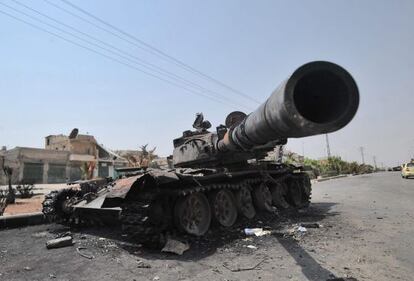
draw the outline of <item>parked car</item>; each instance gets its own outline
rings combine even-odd
[[[414,162],[410,162],[402,165],[402,170],[401,172],[402,178],[414,177]]]
[[[395,166],[397,167],[394,167],[393,166],[392,171],[401,171],[402,170],[402,166]]]

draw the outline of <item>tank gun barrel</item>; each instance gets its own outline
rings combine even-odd
[[[217,150],[222,151],[231,151],[250,150],[258,146],[274,141],[287,138],[297,138],[333,132],[342,128],[350,122],[356,113],[359,105],[359,93],[356,83],[350,74],[342,67],[333,63],[322,61],[314,61],[301,66],[286,80],[278,87],[266,101],[253,112],[246,116],[243,121],[228,131],[224,137],[217,144]]]

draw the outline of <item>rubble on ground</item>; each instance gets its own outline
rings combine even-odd
[[[71,246],[74,244],[71,236],[66,236],[59,238],[50,240],[46,242],[46,248],[48,249],[59,248],[64,247]]]

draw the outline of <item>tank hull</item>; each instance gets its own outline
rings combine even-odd
[[[212,169],[151,170],[139,175],[117,180],[101,187],[95,194],[82,194],[76,187],[65,191],[67,195],[60,195],[60,201],[54,202],[56,212],[50,212],[50,198],[46,205],[49,209],[46,213],[51,219],[70,224],[120,224],[126,234],[140,243],[153,246],[163,246],[165,233],[184,233],[201,236],[216,225],[230,227],[240,219],[252,219],[261,212],[274,212],[279,209],[292,208],[302,208],[308,206],[310,200],[311,190],[310,181],[306,174],[301,172],[290,166],[282,164],[262,164],[260,165],[250,165],[233,171]],[[189,218],[198,205],[188,206],[189,201],[202,198],[200,212],[205,214],[198,219],[194,217],[193,222]],[[199,219],[199,225],[194,226]]]

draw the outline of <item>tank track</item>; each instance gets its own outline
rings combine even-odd
[[[80,195],[80,191],[69,188],[56,191],[51,191],[50,193],[45,195],[45,199],[42,204],[42,211],[45,216],[49,222],[58,222],[63,223],[70,222],[72,218],[72,214],[66,210],[65,210],[63,205],[64,201],[70,198],[76,198]]]
[[[122,207],[121,224],[123,233],[128,234],[128,237],[145,245],[151,247],[158,247],[162,245],[164,240],[163,232],[165,228],[161,222],[160,224],[159,218],[155,218],[151,213],[151,208],[153,208],[154,203],[153,199],[141,199],[137,201],[125,203]]]
[[[293,206],[290,203],[290,208],[300,208],[309,206],[311,195],[311,186],[309,178],[305,173],[292,173],[287,175],[282,173],[275,178],[268,175],[269,174],[244,179],[236,178],[228,180],[228,182],[220,182],[203,185],[194,179],[194,185],[185,188],[181,188],[170,190],[166,188],[156,191],[140,191],[136,199],[124,202],[121,207],[122,211],[120,219],[122,230],[130,238],[148,247],[159,247],[163,245],[165,241],[165,235],[168,231],[175,230],[173,211],[172,213],[174,203],[180,198],[196,192],[200,192],[206,194],[214,190],[227,189],[233,191],[246,187],[251,191],[261,183],[275,184],[289,180],[296,180],[300,183],[302,197],[300,206]],[[43,204],[43,212],[51,223],[53,221],[60,223],[69,224],[83,221],[64,209],[63,204],[64,200],[71,197],[79,198],[81,191],[70,189],[65,189],[58,191],[53,191],[45,196]],[[94,225],[93,221],[85,221],[82,225]]]
[[[163,210],[162,214],[150,211],[155,205],[160,204],[160,197],[150,196],[147,194],[140,194],[145,198],[138,200],[127,202],[122,206],[122,210],[121,223],[123,231],[129,237],[147,246],[154,247],[162,246],[165,238],[164,234],[168,231],[175,229],[173,222],[174,220],[171,216],[171,206],[167,207],[169,209]],[[309,178],[306,173],[298,173],[296,174],[282,175],[277,178],[268,179],[261,177],[257,177],[240,180],[235,179],[233,183],[216,183],[204,185],[200,184],[182,189],[176,190],[168,196],[175,198],[171,201],[175,201],[179,198],[195,192],[207,193],[214,190],[227,189],[235,191],[243,187],[248,187],[251,192],[253,188],[263,182],[277,183],[285,181],[287,179],[293,179],[302,182],[301,187],[302,191],[301,206],[290,206],[297,209],[309,206],[311,195],[311,186]],[[156,216],[163,216],[162,220]]]

